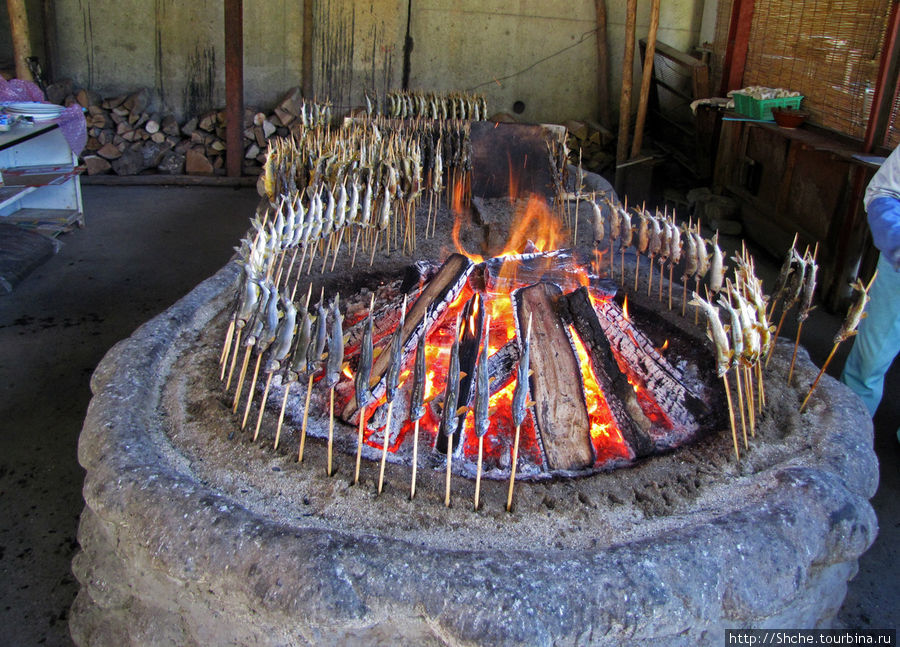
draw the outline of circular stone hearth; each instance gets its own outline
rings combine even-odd
[[[79,538],[81,549],[72,566],[82,586],[69,618],[72,635],[78,645],[524,645],[585,644],[722,645],[726,628],[827,627],[841,605],[859,556],[873,540],[878,526],[869,500],[878,485],[871,421],[859,399],[826,375],[804,414],[797,413],[804,388],[783,388],[792,344],[779,344],[767,375],[768,405],[740,464],[732,456],[730,433],[724,431],[673,453],[652,457],[630,468],[579,479],[517,484],[515,512],[505,513],[505,482],[483,482],[483,510],[472,511],[472,481],[453,477],[453,508],[443,506],[443,473],[420,470],[416,500],[408,500],[409,467],[388,465],[384,494],[375,496],[376,463],[364,464],[362,485],[352,486],[352,456],[337,454],[337,475],[326,478],[324,443],[308,439],[305,463],[296,463],[296,431],[286,430],[278,452],[240,432],[215,374],[226,310],[240,272],[233,262],[109,351],[92,378],[93,397],[79,444],[79,460],[87,471]],[[795,369],[797,385],[809,385],[817,371],[802,350]]]

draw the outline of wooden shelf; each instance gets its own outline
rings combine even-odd
[[[0,209],[5,207],[34,191],[38,188],[35,186],[0,186]]]
[[[83,214],[76,209],[23,208],[3,218],[0,222],[5,222],[23,227],[53,237],[59,234],[72,229],[76,226],[80,227],[84,226]]]

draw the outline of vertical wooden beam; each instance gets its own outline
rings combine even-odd
[[[743,87],[743,77],[748,51],[755,0],[734,0],[729,27],[729,32],[723,68],[720,96],[725,96],[727,92]]]
[[[308,99],[312,99],[314,94],[313,73],[313,48],[314,26],[314,0],[303,0],[303,22],[301,64],[301,85],[304,98]]]
[[[55,0],[43,0],[42,5],[42,15],[45,57],[42,65],[44,78],[50,83],[55,81],[59,63],[59,58],[58,37],[55,6]]]
[[[630,120],[631,100],[633,81],[633,72],[635,41],[636,8],[637,0],[628,0],[626,10],[625,46],[623,59],[622,78],[622,85],[619,112],[619,124],[617,144],[615,187],[616,191],[621,194],[623,186],[624,176],[622,164],[626,161],[628,153],[628,144]]]
[[[607,9],[605,0],[595,0],[596,20],[597,30],[596,34],[597,56],[598,61],[597,72],[598,104],[598,118],[601,125],[605,128],[611,128],[611,123],[609,99],[609,52],[607,30]]]
[[[900,3],[893,1],[882,49],[879,70],[864,139],[863,152],[868,153],[872,151],[876,143],[883,145],[892,103],[897,89],[897,81],[898,58],[900,58],[900,48],[897,43],[900,38]]]
[[[631,156],[636,157],[640,152],[647,112],[649,92],[653,71],[657,34],[659,24],[660,0],[652,0],[651,9],[651,18],[643,64],[641,90],[636,121],[634,138],[631,150]]]
[[[225,0],[224,7],[225,39],[226,115],[226,167],[228,177],[239,177],[242,173],[243,151],[242,143],[244,106],[243,101],[243,33],[242,0]]]
[[[16,77],[21,80],[34,81],[26,60],[32,55],[30,42],[28,21],[25,0],[7,0],[7,7],[9,15],[10,25],[15,61]]]

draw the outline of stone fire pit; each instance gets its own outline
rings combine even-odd
[[[408,468],[389,465],[384,494],[375,496],[373,463],[363,464],[364,483],[352,487],[352,457],[338,453],[336,476],[325,478],[323,443],[309,439],[305,463],[296,464],[296,432],[288,431],[278,452],[239,433],[214,369],[239,268],[232,263],[113,348],[91,379],[94,393],[79,445],[79,460],[87,470],[75,573],[82,586],[70,616],[71,633],[78,645],[554,645],[722,645],[727,627],[827,627],[843,602],[847,580],[856,573],[858,556],[872,543],[878,526],[868,501],[878,485],[871,422],[861,402],[834,379],[825,377],[803,416],[796,411],[805,388],[783,387],[791,346],[780,344],[767,375],[769,405],[740,464],[732,456],[730,434],[724,431],[670,454],[650,458],[633,467],[579,479],[519,484],[513,514],[504,511],[505,482],[484,482],[482,511],[471,511],[472,482],[454,477],[454,507],[443,507],[443,475],[420,472],[417,499],[408,501]],[[795,370],[799,385],[809,385],[817,370],[802,350]]]

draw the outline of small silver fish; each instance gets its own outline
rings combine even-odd
[[[326,364],[325,385],[332,388],[338,382],[340,378],[344,355],[344,346],[342,326],[342,318],[339,308],[339,295],[336,295],[332,308],[332,328],[330,338],[328,341],[328,355]]]
[[[718,378],[724,376],[730,368],[732,355],[729,345],[729,341],[721,322],[718,311],[711,303],[693,292],[690,305],[699,306],[706,316],[708,324],[706,333],[714,345],[716,353],[716,361]]]
[[[410,402],[410,412],[409,416],[410,420],[415,421],[420,419],[425,415],[424,397],[426,377],[426,354],[425,347],[426,331],[424,327],[418,338],[413,374],[413,385]]]
[[[718,230],[713,239],[713,249],[712,258],[709,271],[709,285],[710,291],[714,294],[720,292],[723,286],[726,269],[724,265],[724,260],[722,251],[718,244]]]
[[[489,346],[488,341],[490,322],[490,314],[485,319],[482,347],[478,360],[476,372],[474,418],[474,429],[477,436],[482,437],[487,433],[490,424],[489,413],[489,400],[490,396],[488,368],[488,360]]]
[[[521,352],[518,363],[516,377],[517,381],[514,390],[511,409],[514,425],[518,426],[522,424],[525,418],[527,410],[527,401],[529,389],[530,357],[530,343],[531,321],[530,316],[529,317],[526,334],[521,344]]]

